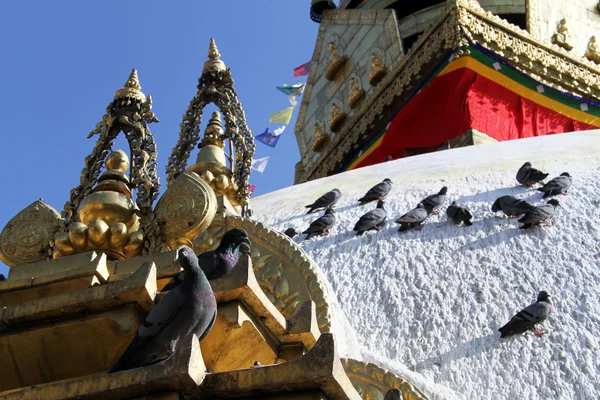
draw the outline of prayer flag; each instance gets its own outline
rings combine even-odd
[[[291,119],[294,108],[293,106],[292,106],[281,111],[273,113],[270,116],[269,122],[273,123],[277,122],[285,124],[289,124],[289,123]]]
[[[256,187],[255,185],[248,185],[248,191],[250,196],[252,196],[253,193]]]
[[[275,148],[276,145],[279,139],[279,135],[276,135],[267,128],[266,128],[265,132],[264,132],[260,134],[255,137],[256,139],[264,144],[273,148]]]
[[[303,92],[305,88],[305,84],[303,83],[301,84],[289,85],[277,86],[276,88],[283,93],[287,95],[291,104],[295,106],[297,104],[296,99],[296,97],[300,96]]]
[[[311,61],[308,62],[294,69],[294,77],[298,77],[308,75],[310,67]]]
[[[270,158],[271,157],[263,157],[265,158],[253,159],[252,160],[251,165],[251,169],[253,169],[261,173],[264,172],[265,169]]]

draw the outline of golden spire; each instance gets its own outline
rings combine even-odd
[[[205,131],[204,138],[202,141],[202,146],[210,145],[214,145],[218,146],[223,149],[224,147],[224,140],[222,122],[220,113],[215,111],[212,114]]]
[[[204,62],[203,74],[209,70],[219,71],[223,71],[227,68],[224,63],[220,58],[220,54],[213,38],[211,38],[210,41],[208,53],[208,61]]]
[[[211,38],[210,41],[208,54],[208,58],[211,60],[219,60],[220,58],[220,54],[213,38]]]
[[[141,87],[136,69],[134,68],[131,72],[123,88],[118,90],[115,94],[114,99],[127,97],[139,99],[139,100],[143,101],[147,100],[145,96],[141,91]]]

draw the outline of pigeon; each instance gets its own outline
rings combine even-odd
[[[532,210],[534,206],[524,200],[519,199],[513,196],[506,195],[500,197],[493,203],[492,208],[493,212],[503,211],[507,216],[511,217],[515,217],[520,216]]]
[[[437,209],[442,206],[445,197],[447,192],[447,188],[445,185],[437,194],[431,195],[427,197],[421,201],[428,213],[428,214],[432,214],[437,215],[438,213]]]
[[[366,231],[371,230],[375,230],[379,231],[383,226],[385,222],[387,217],[387,213],[384,207],[384,202],[381,200],[379,200],[376,209],[369,212],[360,217],[353,230],[357,232],[357,236],[361,235]]]
[[[318,199],[313,203],[304,207],[309,208],[307,214],[308,214],[320,209],[333,207],[339,200],[341,196],[341,192],[336,188],[325,194]]]
[[[538,169],[532,168],[530,162],[526,162],[518,171],[516,176],[516,180],[521,184],[525,186],[530,187],[539,182],[547,178],[548,173],[544,173]]]
[[[243,243],[250,245],[251,243],[245,230],[238,228],[233,228],[225,233],[218,248],[214,251],[205,252],[198,257],[200,266],[209,281],[220,278],[230,273],[236,265],[241,254],[240,247]],[[185,270],[164,286],[162,291],[168,291],[181,284],[184,279]]]
[[[390,155],[386,156],[385,160],[386,162],[391,161],[393,160],[392,156],[388,156]]]
[[[5,275],[1,274],[0,275],[0,281],[5,281],[6,279]]]
[[[419,203],[416,208],[413,209],[408,212],[395,221],[397,223],[402,225],[399,229],[399,232],[403,232],[413,228],[416,230],[420,230],[424,221],[428,216],[427,210],[425,208],[423,203]]]
[[[284,234],[290,238],[292,238],[299,234],[298,233],[294,228],[290,227],[291,228],[287,228],[284,232]]]
[[[238,252],[243,255],[251,256],[251,249],[249,244],[245,242],[242,242],[238,247]]]
[[[372,187],[363,197],[359,199],[360,205],[363,205],[376,200],[383,200],[391,190],[392,186],[392,181],[387,178],[380,183]]]
[[[180,262],[186,273],[184,281],[180,285],[168,292],[160,302],[152,309],[139,329],[136,335],[116,364],[112,368],[110,373],[146,366],[165,360],[174,353],[180,340],[194,334],[201,340],[209,333],[215,321],[217,313],[217,303],[209,282],[198,263],[198,259],[189,247],[182,247],[178,252]]]
[[[517,313],[508,323],[499,329],[502,338],[515,334],[525,333],[528,330],[533,329],[535,325],[546,320],[552,310],[552,305],[550,301],[550,295],[545,291],[540,291],[537,297],[537,301],[533,303]],[[535,329],[534,333],[539,336],[541,336],[545,333]]]
[[[451,205],[447,208],[446,213],[447,217],[459,226],[461,222],[466,226],[470,226],[473,224],[471,220],[473,217],[470,211],[463,207],[457,205],[454,200]]]
[[[546,183],[543,187],[537,190],[544,193],[543,199],[548,197],[560,194],[566,194],[572,183],[572,178],[568,172],[564,172],[558,177],[554,178]]]
[[[325,214],[316,220],[312,222],[308,228],[302,233],[307,234],[306,241],[316,235],[329,235],[329,230],[336,222],[335,210],[330,208],[325,211]]]
[[[387,391],[383,400],[400,400],[404,398],[401,392],[398,388],[394,388]]]
[[[541,223],[547,226],[551,225],[546,221],[550,219],[555,215],[558,205],[560,205],[558,201],[559,200],[551,199],[544,205],[535,207],[530,211],[517,221],[524,224],[519,229],[527,229],[533,226],[539,225]]]

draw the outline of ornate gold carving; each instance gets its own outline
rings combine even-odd
[[[136,206],[132,199],[132,195],[128,186],[129,180],[125,174],[129,166],[129,159],[123,151],[117,150],[108,155],[105,162],[106,170],[98,179],[98,183],[89,195],[82,200],[77,215],[79,220],[70,224],[67,232],[56,233],[54,258],[95,250],[106,252],[111,258],[118,259],[131,258],[140,254],[144,243],[144,233],[139,228],[139,218],[136,212]]]
[[[345,115],[337,105],[338,104],[332,103],[329,124],[329,129],[333,132],[338,132],[340,129],[342,125],[345,118]]]
[[[166,168],[167,180],[170,184],[186,170],[188,159],[193,148],[200,140],[200,128],[203,110],[207,104],[214,103],[219,109],[223,115],[226,130],[222,140],[228,139],[230,144],[230,153],[232,153],[235,146],[235,154],[230,154],[234,162],[232,179],[235,190],[235,196],[229,199],[232,203],[242,206],[245,212],[250,194],[248,190],[248,183],[251,172],[250,168],[255,149],[254,139],[247,125],[244,113],[234,88],[230,70],[222,61],[212,38],[209,48],[209,60],[205,63],[203,71],[199,81],[197,93],[191,101],[180,125],[180,132],[178,141],[171,154]]]
[[[96,127],[88,136],[89,139],[98,133],[99,137],[91,154],[85,158],[85,167],[81,170],[80,184],[70,191],[70,200],[66,202],[63,213],[65,223],[61,230],[66,233],[72,225],[77,222],[77,212],[84,198],[91,194],[93,185],[97,182],[101,168],[112,147],[114,141],[120,132],[124,133],[129,143],[131,151],[131,182],[128,187],[137,190],[136,205],[136,213],[140,218],[140,226],[144,236],[143,251],[145,255],[154,252],[158,246],[158,227],[152,210],[152,206],[158,195],[159,187],[159,181],[156,171],[156,158],[157,154],[155,141],[148,124],[159,121],[152,111],[152,100],[151,96],[146,97],[141,91],[137,71],[133,69],[123,88],[118,90],[106,109],[106,113]],[[63,234],[62,240],[66,240]]]
[[[217,209],[217,200],[214,192],[195,172],[185,172],[172,183],[159,201],[156,208],[156,215],[161,224],[161,238],[166,247],[171,250],[181,245],[192,246],[191,240],[205,231],[214,219]]]
[[[449,50],[463,49],[470,43],[476,43],[508,59],[522,71],[543,83],[556,89],[587,98],[600,99],[600,71],[597,65],[584,58],[576,59],[564,49],[552,44],[540,42],[527,32],[501,18],[483,10],[475,0],[452,0],[446,13],[432,27],[429,31],[422,35],[395,69],[369,98],[346,125],[347,129],[334,137],[333,142],[316,162],[305,162],[305,173],[300,181],[322,178],[335,171],[348,153],[356,148],[367,136],[376,119],[388,106],[406,101],[410,88],[422,80],[423,68]],[[321,27],[329,21],[324,17]],[[302,117],[302,108],[298,118]],[[299,131],[303,127],[297,125]]]
[[[0,234],[0,260],[10,267],[21,264],[44,260],[52,256],[51,242],[61,226],[60,217],[59,213],[53,208],[40,199],[36,201],[21,211],[7,223]]]
[[[329,306],[328,293],[326,286],[319,275],[318,268],[307,255],[302,248],[285,235],[275,231],[263,224],[246,218],[228,216],[224,218],[216,218],[208,229],[193,240],[195,250],[201,252],[213,250],[217,247],[225,231],[235,227],[246,229],[252,242],[252,259],[255,273],[261,287],[267,296],[286,318],[292,315],[303,301],[312,300],[316,305],[319,328],[321,332],[330,332],[331,326],[331,311]]]
[[[330,136],[325,133],[324,127],[321,122],[317,122],[314,126],[314,140],[312,146],[313,151],[320,152],[330,141]]]
[[[587,59],[598,64],[600,63],[600,50],[597,43],[596,42],[596,37],[592,36],[589,41],[587,49],[585,55]]]
[[[557,32],[552,36],[552,42],[557,45],[569,51],[573,48],[572,42],[572,38],[570,34],[567,26],[567,22],[564,17],[559,23],[557,28]]]
[[[399,389],[402,393],[402,398],[408,400],[427,400],[426,396],[410,382],[391,371],[381,368],[374,364],[352,359],[346,359],[342,358],[341,360],[347,375],[355,388],[364,400],[379,399],[383,399],[388,391],[395,388]]]
[[[325,70],[325,78],[330,81],[334,80],[338,72],[345,63],[347,59],[343,56],[338,54],[334,43],[330,42],[327,48],[331,53],[331,60]]]
[[[348,106],[352,109],[357,105],[360,99],[364,96],[365,92],[360,86],[357,82],[355,78],[351,78],[349,83],[350,87],[350,94],[348,100]]]
[[[379,54],[373,53],[371,56],[371,70],[368,76],[370,86],[376,86],[383,78],[387,73],[387,68],[384,66]]]

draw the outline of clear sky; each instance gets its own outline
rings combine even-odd
[[[178,138],[181,117],[195,93],[197,81],[207,56],[209,38],[214,37],[223,61],[231,68],[235,87],[245,112],[249,127],[255,136],[269,127],[273,130],[282,124],[268,124],[269,114],[290,106],[287,97],[274,89],[277,85],[305,82],[306,77],[293,78],[293,69],[311,59],[319,25],[309,19],[310,0],[128,1],[71,1],[11,1],[0,4],[0,122],[0,229],[23,208],[40,198],[60,212],[68,199],[70,190],[78,184],[85,157],[91,152],[97,138],[85,139],[100,120],[116,90],[123,86],[132,68],[137,68],[143,93],[153,97],[153,110],[161,122],[150,125],[158,145],[159,174],[164,191],[166,161]],[[254,172],[250,181],[257,186],[255,196],[293,184],[294,165],[300,158],[293,130],[299,103],[275,150],[258,142],[255,157],[272,157],[264,174]],[[122,134],[115,147],[127,150]],[[6,274],[7,268],[0,263],[0,273]],[[190,158],[195,161],[196,150]]]

